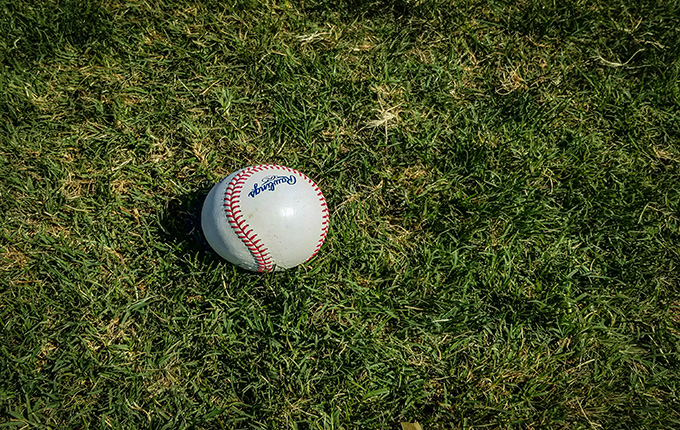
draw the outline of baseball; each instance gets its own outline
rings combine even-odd
[[[329,212],[324,196],[316,184],[304,174],[288,167],[276,165],[258,165],[245,168],[232,173],[213,187],[204,202],[201,215],[202,229],[209,244],[220,256],[234,264],[251,271],[262,272],[278,271],[294,267],[313,258],[324,243],[329,226]]]

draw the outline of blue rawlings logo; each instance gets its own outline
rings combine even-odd
[[[247,195],[252,198],[256,197],[259,194],[264,191],[274,191],[277,185],[285,183],[290,185],[294,185],[297,180],[295,175],[283,176],[272,175],[266,177],[262,179],[261,185],[255,182],[254,187]]]

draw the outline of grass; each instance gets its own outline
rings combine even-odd
[[[398,429],[400,422],[419,422],[425,430],[457,428],[671,428],[680,426],[680,31],[676,23],[680,5],[672,1],[369,1],[57,1],[0,3],[0,324],[0,426],[12,428],[251,428]],[[249,274],[222,261],[206,245],[196,224],[202,198],[214,183],[239,167],[260,163],[285,164],[309,174],[325,192],[332,213],[329,239],[318,256],[304,267],[273,275]]]

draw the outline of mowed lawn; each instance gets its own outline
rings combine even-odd
[[[677,1],[571,0],[566,1],[428,0],[361,1],[281,0],[253,1],[107,0],[1,0],[0,15],[0,427],[23,429],[401,429],[401,423],[420,423],[423,429],[504,428],[608,429],[680,428],[680,5]],[[329,237],[318,256],[303,266],[278,274],[252,274],[223,261],[208,247],[197,223],[203,198],[216,182],[240,167],[277,163],[302,171],[319,184],[332,212]]]

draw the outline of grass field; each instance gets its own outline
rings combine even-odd
[[[125,428],[400,429],[400,422],[419,422],[424,430],[470,428],[680,428],[680,4],[676,1],[571,0],[567,1],[304,1],[0,0],[0,427],[31,429]],[[307,173],[324,190],[331,212],[330,236],[318,256],[303,267],[277,274],[253,275],[224,262],[208,248],[196,223],[202,200],[211,186],[237,168],[262,163],[283,164]]]

